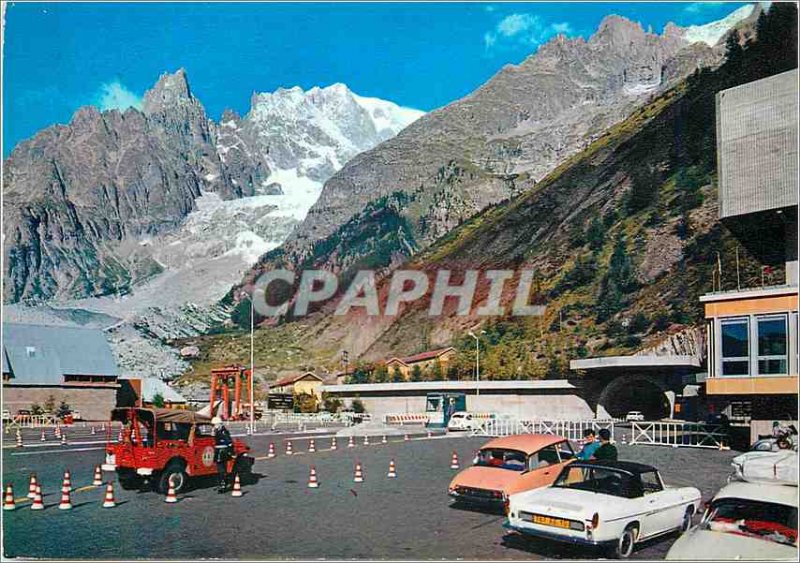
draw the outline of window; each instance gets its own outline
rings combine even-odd
[[[788,374],[787,331],[787,315],[772,315],[770,316],[757,317],[758,341],[758,375]]]
[[[721,363],[721,375],[726,376],[730,376],[749,375],[749,323],[747,319],[732,319],[720,321],[721,329],[722,348]]]
[[[663,490],[663,486],[658,473],[654,471],[646,472],[640,474],[642,487],[645,495]]]
[[[26,355],[28,358],[32,358],[36,356],[36,347],[32,346],[26,346]]]

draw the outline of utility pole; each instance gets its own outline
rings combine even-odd
[[[254,305],[255,291],[254,289],[250,299],[250,375],[249,379],[250,395],[250,424],[251,432],[255,432],[255,408],[254,385]]]
[[[349,353],[347,350],[343,350],[342,353],[342,363],[344,366],[344,372],[345,378],[348,374],[349,368]]]
[[[476,377],[476,397],[479,396],[479,383],[480,379],[479,378],[480,374],[479,359],[479,337],[470,330],[468,334],[474,338],[476,342],[476,367],[475,371]],[[485,334],[485,331],[481,331],[481,334]]]

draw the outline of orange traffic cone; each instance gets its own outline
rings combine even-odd
[[[309,446],[308,453],[314,453],[316,452],[315,443],[314,439],[311,439],[309,442]]]
[[[459,462],[457,453],[453,450],[450,467],[452,469],[459,469]]]
[[[387,478],[396,478],[397,476],[396,470],[395,463],[394,459],[391,459],[389,465],[389,470],[387,474]]]
[[[235,474],[233,487],[231,495],[233,497],[239,497],[243,496],[241,488],[239,473]]]
[[[318,488],[319,486],[318,480],[317,478],[317,474],[314,466],[312,466],[310,470],[310,472],[308,484],[308,488]]]
[[[69,490],[62,489],[61,501],[58,506],[59,510],[69,510],[73,508],[70,498],[70,494]]]
[[[354,482],[356,483],[360,483],[364,481],[361,463],[357,461],[355,466],[354,477]]]
[[[13,491],[12,485],[8,484],[6,487],[6,490],[3,505],[3,510],[10,511],[16,508]]]
[[[44,429],[41,432],[41,436],[40,440],[41,442],[45,442],[46,440],[45,432]]]
[[[364,437],[363,445],[368,446],[369,444],[369,437],[370,436],[366,435]]]
[[[387,444],[387,437],[384,435],[383,435],[381,440],[381,444]]]
[[[351,436],[349,438],[347,447],[350,448],[351,448],[355,447],[354,438],[355,437]]]
[[[71,477],[70,472],[67,469],[64,474],[62,485],[62,491],[72,492]]]
[[[117,441],[118,442],[123,442],[123,432],[121,428],[118,434]]]
[[[272,442],[269,444],[267,456],[268,458],[272,458],[276,457],[275,446]]]
[[[19,428],[16,432],[16,447],[24,447],[24,445],[20,431],[19,432]]]
[[[102,508],[112,508],[116,506],[114,495],[113,485],[112,482],[108,482],[106,489],[104,500],[103,505],[102,503]]]
[[[35,494],[33,498],[33,501],[31,505],[31,510],[41,510],[45,509],[42,498],[41,486],[37,484]]]
[[[292,455],[292,445],[291,441],[287,441],[286,445],[286,449],[285,454],[288,455]]]
[[[164,502],[169,503],[177,503],[178,501],[176,493],[172,479],[170,479],[168,483],[168,490]]]
[[[26,497],[31,499],[35,497],[37,485],[37,481],[35,473],[30,474],[29,491]]]
[[[102,481],[102,475],[101,468],[98,464],[95,468],[94,473],[92,484],[94,486],[100,486],[103,484]]]
[[[54,437],[56,438],[60,438],[61,436],[61,430],[59,425],[58,424],[55,426],[54,433]]]
[[[337,446],[336,437],[332,437],[330,449],[333,450],[337,450]]]

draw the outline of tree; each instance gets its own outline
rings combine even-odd
[[[343,403],[341,399],[337,397],[332,396],[327,393],[323,393],[323,400],[324,410],[325,410],[331,413],[337,413],[341,408]]]
[[[294,396],[294,411],[301,413],[314,413],[318,411],[318,400],[316,396],[310,393],[300,393]]]
[[[365,405],[363,403],[359,398],[357,398],[353,400],[351,404],[352,408],[355,413],[365,413],[366,411]]]
[[[727,60],[730,64],[737,65],[741,64],[743,57],[743,49],[741,45],[741,37],[738,30],[734,29],[728,36],[726,40],[726,46]]]
[[[399,367],[395,366],[392,372],[392,376],[391,380],[396,383],[399,382],[403,382],[405,378],[404,377]]]
[[[71,413],[71,408],[69,404],[62,400],[59,405],[56,413],[57,417],[62,418],[66,416]]]
[[[414,365],[411,371],[411,381],[417,382],[422,381],[422,371],[419,365]]]
[[[157,408],[163,408],[165,405],[165,401],[163,396],[161,393],[157,393],[153,396],[152,401],[152,405]]]
[[[602,248],[605,241],[605,230],[603,224],[597,216],[594,216],[587,227],[586,239],[589,243],[590,248],[595,251],[599,250]]]
[[[44,413],[44,412],[41,406],[37,403],[33,403],[32,405],[31,403],[30,410],[32,415],[40,415]]]

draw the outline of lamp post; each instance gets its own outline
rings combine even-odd
[[[475,369],[476,377],[476,396],[479,396],[479,378],[480,374],[479,365],[479,337],[470,330],[468,334],[474,338],[476,343],[476,371]],[[480,335],[481,334],[485,334],[485,331],[481,331]]]
[[[250,375],[249,379],[250,393],[250,429],[253,434],[255,431],[255,404],[254,389],[254,305],[255,291],[253,290],[250,301]]]

